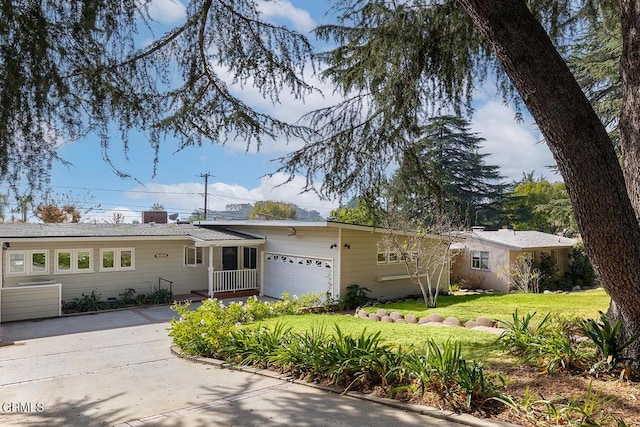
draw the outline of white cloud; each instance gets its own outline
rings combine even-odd
[[[307,10],[296,8],[293,4],[286,0],[282,0],[278,1],[258,1],[258,10],[260,11],[264,18],[274,20],[284,19],[290,22],[292,27],[298,31],[305,32],[309,32],[316,27],[316,23]]]
[[[304,178],[296,177],[290,182],[283,184],[287,178],[284,174],[276,174],[271,178],[263,177],[256,188],[247,188],[241,185],[218,182],[208,184],[208,210],[225,210],[228,204],[249,203],[265,200],[273,200],[291,203],[308,210],[316,210],[324,217],[328,216],[329,212],[337,207],[337,203],[321,200],[314,192],[301,193],[305,182]],[[163,205],[170,214],[177,212],[183,220],[188,218],[190,213],[204,207],[204,184],[200,182],[165,184],[151,183],[133,188],[125,194],[126,199],[135,200],[137,205],[159,203]],[[135,217],[140,219],[140,213],[136,213]]]
[[[125,207],[115,207],[117,208],[103,210],[97,209],[84,216],[82,222],[110,223],[114,223],[114,217],[117,216],[123,218],[123,222],[127,223],[131,223],[135,220],[141,221],[141,216],[140,212],[137,212]]]
[[[500,166],[500,171],[508,181],[521,179],[523,172],[536,171],[536,175],[542,174],[553,180],[559,180],[560,176],[552,175],[547,167],[555,165],[555,161],[546,143],[542,142],[542,136],[530,118],[526,116],[524,124],[516,122],[514,110],[497,101],[489,101],[476,110],[473,119],[471,128],[486,140],[481,151],[490,154],[485,159],[486,163]]]
[[[149,14],[151,18],[160,23],[169,24],[185,20],[186,18],[186,9],[183,3],[179,0],[152,0],[149,5]]]

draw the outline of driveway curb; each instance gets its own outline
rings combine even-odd
[[[287,375],[283,375],[266,369],[261,369],[241,366],[216,359],[187,355],[181,352],[179,346],[171,346],[170,351],[176,356],[192,362],[210,365],[218,368],[238,371],[255,374],[267,377],[310,387],[337,394],[344,395],[354,398],[373,402],[408,412],[413,412],[439,419],[465,425],[472,427],[518,427],[517,425],[505,422],[478,418],[469,414],[458,414],[450,411],[446,411],[433,407],[422,405],[414,405],[400,402],[394,399],[373,396],[360,392],[351,391],[346,393],[342,390],[310,382],[299,380]]]

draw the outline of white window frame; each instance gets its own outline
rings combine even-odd
[[[49,268],[49,250],[33,250],[29,252],[29,262],[28,266],[29,274],[34,275],[40,275],[49,274],[50,269]],[[34,268],[33,256],[36,254],[44,254],[45,263],[43,271],[34,271],[33,266]]]
[[[377,265],[392,264],[396,264],[400,263],[401,259],[401,254],[396,251],[377,251]],[[384,260],[381,260],[381,256],[384,257]]]
[[[6,272],[7,276],[16,276],[39,275],[45,275],[49,274],[49,250],[17,250],[15,251],[7,251],[6,256]],[[43,271],[34,271],[33,266],[33,254],[45,254],[45,267]],[[12,271],[12,265],[11,261],[12,255],[22,255],[22,271]]]
[[[54,274],[75,274],[90,273],[94,272],[94,264],[93,249],[85,248],[80,249],[59,249],[55,250],[55,263]],[[70,253],[70,270],[63,270],[59,268],[59,253]],[[89,268],[85,269],[78,269],[78,254],[82,253],[87,252],[89,255]]]
[[[198,267],[204,265],[204,248],[197,246],[184,246],[184,252],[183,265],[186,267]],[[188,263],[188,251],[193,251],[193,255],[194,263]],[[198,251],[200,250],[201,254],[199,261],[198,263]]]
[[[135,270],[135,248],[100,248],[100,271],[106,272],[113,271],[124,271]],[[108,252],[113,252],[113,267],[104,267],[104,255]],[[131,266],[122,266],[122,253],[127,251],[131,252]]]
[[[471,269],[473,270],[490,271],[489,263],[490,255],[489,251],[473,250],[475,251],[471,251]],[[474,266],[476,258],[478,261],[478,267]],[[483,267],[483,259],[486,260],[486,267]],[[486,254],[486,256],[482,255]]]

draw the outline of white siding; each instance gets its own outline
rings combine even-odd
[[[339,229],[323,227],[295,227],[295,231],[287,227],[251,226],[234,227],[239,231],[267,236],[265,245],[261,247],[258,259],[263,260],[263,252],[302,257],[314,257],[331,260],[333,264],[333,280],[334,296],[338,297],[341,288],[338,275],[340,268],[338,243],[339,245]],[[290,287],[301,292],[305,290],[304,286],[295,285]],[[308,289],[310,294],[318,289]]]
[[[149,293],[158,286],[158,279],[163,278],[173,282],[173,294],[186,294],[192,290],[207,289],[207,270],[208,248],[204,249],[204,265],[196,267],[184,267],[184,247],[192,245],[191,240],[148,241],[131,239],[132,240],[96,242],[87,243],[86,241],[38,244],[38,249],[49,249],[50,261],[49,274],[22,276],[5,276],[4,287],[13,287],[22,282],[53,280],[62,284],[62,300],[67,301],[95,291],[100,294],[102,298],[117,297],[128,288],[133,288],[139,293]],[[93,249],[93,273],[55,274],[55,250],[66,249],[87,249]],[[100,271],[100,248],[135,248],[135,270],[111,271]],[[23,242],[16,242],[11,245],[11,250],[31,250],[30,244]],[[163,287],[168,286],[163,282]]]
[[[5,288],[0,290],[1,297],[0,322],[52,317],[56,317],[60,315],[61,304],[60,295],[60,284],[48,284],[50,285],[28,286],[23,286],[12,288]]]

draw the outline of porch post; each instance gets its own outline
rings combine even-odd
[[[214,294],[213,285],[214,259],[213,254],[214,250],[214,246],[209,246],[209,255],[208,276],[208,293],[210,298],[213,298]]]

